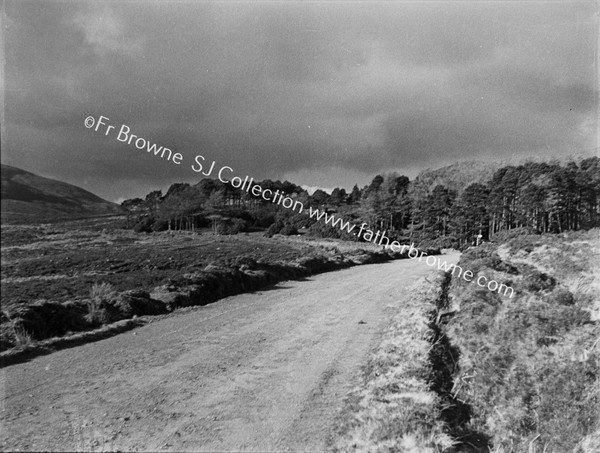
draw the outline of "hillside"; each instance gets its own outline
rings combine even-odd
[[[1,193],[2,223],[25,223],[96,216],[122,213],[121,207],[116,204],[107,201],[79,187],[70,184],[36,175],[18,168],[6,165],[1,165]]]
[[[484,184],[491,180],[495,171],[504,166],[504,162],[464,161],[436,169],[428,169],[419,173],[414,182],[414,186],[421,187],[425,190],[430,190],[439,185],[443,185],[449,189],[455,191],[460,194],[469,185],[475,183],[480,183]]]
[[[452,379],[446,387],[449,410],[448,415],[453,415],[461,406],[468,409],[468,416],[459,421],[454,417],[456,431],[463,435],[481,433],[487,436],[495,451],[562,452],[600,452],[600,389],[598,385],[600,358],[600,312],[598,264],[600,260],[600,236],[597,228],[588,231],[570,232],[561,234],[527,235],[518,232],[499,236],[497,241],[466,250],[458,265],[476,274],[475,283],[482,275],[489,283],[487,288],[468,282],[454,273],[445,299],[440,302],[440,328],[448,346],[443,363]],[[507,297],[492,289],[491,281],[504,283],[514,288],[514,297]]]

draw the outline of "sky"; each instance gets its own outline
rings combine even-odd
[[[191,169],[196,155],[257,179],[286,179],[304,186],[330,188],[367,184],[375,175],[395,171],[412,177],[422,170],[466,160],[494,160],[598,155],[598,4],[594,2],[437,1],[405,2],[232,2],[131,1],[113,2],[5,0],[2,4],[4,108],[2,126],[2,162],[45,176],[76,184],[114,202],[144,195],[153,189],[166,189],[174,182],[197,182],[202,177]],[[117,132],[124,123],[137,137],[183,154],[179,165],[117,140]],[[102,114],[114,128],[108,134],[83,125],[88,115],[97,120]]]

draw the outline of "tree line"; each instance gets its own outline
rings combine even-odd
[[[335,188],[330,194],[320,189],[311,194],[295,183],[266,180],[259,183],[265,189],[276,190],[303,203],[305,207],[312,206],[357,223],[366,222],[372,230],[386,231],[386,235],[400,240],[463,248],[480,240],[489,240],[499,233],[520,228],[539,233],[586,229],[600,226],[600,158],[594,157],[564,164],[556,162],[530,163],[505,166],[497,170],[489,180],[469,183],[465,181],[457,182],[455,173],[444,185],[420,176],[412,181],[407,177],[394,172],[375,176],[371,183],[360,188],[356,184],[349,193],[343,188]],[[216,180],[204,179],[194,185],[182,183],[173,184],[165,194],[155,190],[143,198],[125,200],[122,205],[128,210],[128,225],[139,231],[192,230],[210,227],[215,234],[232,234],[244,231],[263,230],[268,234],[296,234],[302,230],[319,237],[340,237],[352,240],[357,239],[309,217],[281,207]]]

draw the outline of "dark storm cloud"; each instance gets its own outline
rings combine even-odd
[[[198,179],[188,165],[176,166],[82,127],[85,116],[109,116],[113,125],[128,124],[134,133],[183,153],[187,164],[199,153],[257,178],[298,177],[297,183],[329,187],[364,182],[376,172],[432,167],[459,159],[541,155],[554,156],[596,147],[596,57],[597,21],[593,3],[474,2],[290,3],[165,2],[75,3],[6,1],[5,127],[2,150],[4,162],[81,185],[111,199],[140,195],[154,187],[167,187],[171,182]]]

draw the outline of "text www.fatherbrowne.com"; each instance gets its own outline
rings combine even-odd
[[[397,241],[392,241],[386,235],[386,230],[374,232],[367,228],[367,223],[362,223],[356,231],[357,225],[315,208],[311,207],[306,211],[302,202],[289,197],[278,190],[263,189],[259,184],[254,183],[254,178],[247,176],[243,179],[238,176],[232,176],[235,170],[228,166],[222,166],[216,171],[216,161],[212,161],[209,168],[205,170],[204,166],[207,162],[204,156],[197,154],[191,167],[193,171],[207,177],[216,175],[221,182],[227,184],[265,200],[292,210],[298,213],[307,213],[310,217],[347,233],[352,234],[365,241],[382,246],[395,252],[408,253],[409,258],[421,260],[428,254],[414,247],[414,243],[409,245],[401,244]],[[100,127],[104,135],[115,134],[118,141],[147,152],[177,165],[181,165],[185,157],[180,153],[173,153],[171,149],[156,144],[151,141],[132,133],[130,127],[124,124],[117,130],[115,126],[110,125],[109,118],[101,115],[97,120],[92,116],[88,116],[84,122],[85,127],[97,132]],[[464,271],[461,267],[441,260],[436,256],[430,255],[425,258],[426,264],[451,273],[455,277],[462,278],[468,282],[472,282],[474,277],[473,271]],[[499,293],[513,297],[513,288],[489,279],[480,274],[475,281],[480,286]]]
[[[385,235],[386,231],[382,232],[378,231],[374,234],[371,230],[366,229],[367,223],[362,223],[357,233],[353,233],[358,237],[396,252],[404,253],[407,252],[409,258],[421,261],[426,255],[425,262],[426,264],[447,272],[451,272],[453,277],[462,278],[468,282],[472,282],[474,277],[473,271],[468,270],[464,271],[460,266],[441,260],[439,256],[428,255],[427,253],[414,247],[414,242],[409,245],[401,244],[397,241],[392,241]],[[357,226],[348,222],[344,222],[339,218],[309,207],[309,216],[318,220],[325,218],[325,222],[333,226],[339,225],[339,229],[352,233]],[[514,293],[513,288],[494,280],[490,280],[483,275],[478,275],[476,281],[477,284],[482,287],[486,287],[492,291],[496,291],[500,294],[507,295],[512,298]]]

